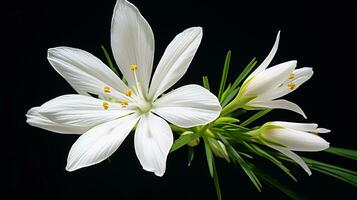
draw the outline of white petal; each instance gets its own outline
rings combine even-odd
[[[79,137],[77,141],[72,146],[68,156],[66,170],[69,171],[73,171],[85,167],[96,164],[104,160],[114,153],[118,148],[130,132],[137,122],[139,118],[137,114],[134,114],[124,117],[102,124],[91,129]]]
[[[173,143],[173,135],[171,130],[168,124],[162,119],[151,113],[149,113],[142,116],[137,126],[134,139],[135,149],[136,154],[144,170],[148,171],[153,172],[158,176],[162,176],[165,172],[166,166],[166,162],[169,151]]]
[[[310,177],[311,173],[312,174],[311,170],[309,168],[306,164],[304,160],[296,154],[293,152],[285,148],[273,145],[267,144],[266,145],[282,153],[293,160],[294,161],[302,167]]]
[[[132,71],[130,71],[130,65],[134,64],[138,65],[137,76],[138,80],[141,84],[142,88],[147,92],[151,76],[154,53],[154,37],[150,26],[134,5],[125,0],[118,0],[114,9],[111,27],[111,46],[115,60],[125,78],[128,82],[130,86],[135,86],[135,79]]]
[[[305,67],[295,70],[294,71],[295,77],[292,79],[291,80],[287,79],[284,84],[283,84],[270,92],[268,92],[264,95],[267,95],[263,98],[268,99],[266,98],[272,99],[276,99],[286,95],[294,91],[298,88],[304,83],[312,77],[313,73],[312,68],[309,68]],[[294,88],[290,89],[288,85],[290,83],[291,83],[295,84]]]
[[[250,79],[250,78],[259,73],[265,70],[268,66],[274,57],[277,51],[279,45],[280,35],[280,31],[279,31],[276,37],[276,40],[270,52],[263,62],[261,63],[257,69],[250,74],[246,80]]]
[[[264,93],[270,92],[270,90],[277,87],[285,81],[288,76],[288,74],[292,73],[296,66],[297,61],[289,61],[274,66],[269,68],[265,70],[253,77],[251,81],[249,82],[247,87],[246,87],[244,95],[251,96],[255,96],[264,95]]]
[[[202,37],[202,27],[193,27],[186,30],[176,36],[166,49],[156,69],[151,83],[150,90],[149,98],[152,98],[154,100],[178,81],[186,72],[200,44]]]
[[[283,145],[290,150],[297,151],[309,151],[307,152],[321,151],[328,148],[329,147],[329,143],[327,141],[320,137],[315,134],[310,133],[301,131],[299,131],[287,128],[273,128],[275,129],[271,129],[264,133],[264,137],[266,137],[278,143]]]
[[[269,124],[280,126],[287,128],[293,129],[295,130],[304,131],[308,132],[317,129],[318,125],[315,123],[296,123],[292,122],[276,121],[272,121],[274,122],[269,122]]]
[[[331,132],[331,130],[324,128],[317,128],[316,131],[318,133],[327,133]]]
[[[305,119],[307,118],[305,114],[301,108],[296,104],[286,100],[281,99],[277,100],[264,102],[249,102],[248,105],[249,106],[260,108],[264,108],[279,109],[284,109],[288,110],[293,111],[302,115]]]
[[[186,85],[175,90],[161,97],[154,102],[153,112],[159,115],[163,118],[175,125],[186,128],[200,125],[204,125],[215,120],[219,116],[221,109],[220,104],[216,96],[204,88],[198,85]]]
[[[130,108],[132,107],[122,108],[119,103],[113,103],[105,101],[91,97],[80,95],[63,95],[49,101],[42,105],[39,112],[46,117],[51,120],[57,123],[64,124],[72,126],[87,127],[92,127],[99,124],[121,117],[129,114],[135,112]],[[107,104],[105,108],[103,105],[103,103]]]
[[[127,87],[116,74],[97,58],[91,54],[85,51],[78,49],[67,47],[57,47],[55,48],[48,49],[48,59],[51,64],[58,73],[69,82],[72,87],[80,94],[87,95],[90,93],[98,95],[102,95],[121,99],[122,98],[127,99],[127,97],[120,93],[125,93]],[[104,93],[104,87],[107,86],[111,88],[111,93]]]
[[[69,134],[81,134],[88,130],[91,127],[70,126],[72,125],[61,124],[54,122],[39,113],[40,107],[33,107],[28,111],[26,115],[27,119],[26,122],[32,126],[44,129],[50,131],[58,133]]]

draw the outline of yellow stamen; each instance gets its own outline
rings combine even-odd
[[[131,89],[127,89],[125,95],[129,97],[131,97],[132,93],[132,90]]]
[[[296,85],[295,83],[291,82],[286,86],[291,90],[295,89]]]
[[[132,71],[136,71],[138,69],[138,65],[134,64],[130,65],[130,70]]]
[[[126,101],[121,101],[120,103],[123,109],[124,108],[128,106],[128,102]]]
[[[104,86],[103,89],[104,93],[110,93],[111,91],[110,87],[108,86]]]
[[[108,102],[103,102],[103,104],[102,105],[105,110],[106,110],[110,107],[109,106]]]
[[[289,81],[290,80],[294,78],[295,78],[295,74],[294,73],[290,73],[288,76]]]

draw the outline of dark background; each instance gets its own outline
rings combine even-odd
[[[207,169],[203,149],[199,147],[191,168],[186,165],[186,151],[182,149],[169,156],[165,176],[160,178],[142,170],[133,150],[133,137],[129,137],[111,158],[111,163],[105,161],[100,164],[70,173],[65,170],[67,154],[71,146],[78,136],[62,135],[29,126],[25,122],[25,113],[32,107],[37,106],[57,96],[75,92],[54,70],[46,60],[47,48],[65,45],[83,49],[103,59],[100,44],[110,49],[110,23],[115,1],[83,1],[64,0],[59,1],[14,1],[8,6],[2,7],[5,11],[5,35],[3,39],[5,43],[2,71],[2,80],[6,81],[1,113],[5,112],[2,146],[6,148],[5,155],[5,188],[11,200],[21,197],[40,199],[216,199],[215,191]],[[323,127],[332,129],[332,133],[324,136],[333,146],[345,147],[357,149],[354,114],[356,113],[356,10],[346,1],[296,1],[292,0],[270,1],[195,1],[191,0],[169,1],[133,1],[153,28],[156,42],[155,64],[157,64],[166,46],[176,34],[191,26],[203,26],[204,36],[200,47],[186,75],[175,87],[188,83],[200,83],[201,75],[209,75],[212,88],[217,89],[226,50],[232,50],[232,62],[230,74],[231,81],[255,55],[260,62],[265,58],[273,44],[278,30],[282,30],[280,47],[272,65],[296,58],[300,67],[307,66],[314,67],[315,74],[311,80],[294,93],[286,97],[300,105],[309,116],[306,121],[299,115],[286,111],[277,110],[263,120],[280,120],[304,122],[317,122]],[[353,198],[357,190],[349,185],[315,172],[310,178],[299,168],[292,166],[292,170],[299,180],[296,184],[277,173],[277,177],[309,199],[323,198],[332,199],[339,197],[345,199]],[[224,199],[267,198],[288,198],[279,192],[267,186],[259,194],[241,169],[219,160],[217,164]],[[356,170],[355,163],[321,153],[310,153],[309,156]],[[275,168],[271,164],[263,164],[267,168]]]

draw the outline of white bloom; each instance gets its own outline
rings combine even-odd
[[[323,128],[318,128],[318,125],[313,123],[295,123],[289,122],[276,121],[272,122],[268,122],[261,127],[260,131],[258,131],[265,144],[270,147],[279,151],[289,157],[296,162],[311,176],[311,171],[303,160],[296,154],[291,151],[299,151],[312,152],[321,151],[325,149],[329,148],[329,143],[321,137],[316,134],[321,133],[327,133],[331,131]],[[276,145],[278,144],[283,146]]]
[[[306,117],[302,109],[294,103],[283,99],[275,100],[295,90],[306,81],[312,77],[313,73],[312,68],[304,67],[305,68],[295,69],[298,62],[294,60],[286,62],[267,68],[274,56],[278,48],[280,33],[279,31],[274,45],[269,54],[256,70],[250,74],[243,84],[241,91],[239,92],[240,98],[256,97],[244,104],[247,109],[259,109],[263,108],[282,109],[290,110],[298,113]]]
[[[199,85],[187,85],[160,96],[179,80],[185,73],[201,41],[203,30],[199,27],[189,28],[176,36],[166,49],[155,71],[149,88],[154,54],[154,38],[153,33],[149,25],[134,5],[124,0],[117,0],[112,20],[111,35],[111,44],[115,60],[125,78],[128,82],[128,86],[98,59],[89,53],[82,50],[66,47],[53,48],[48,50],[48,60],[57,72],[66,79],[79,94],[61,96],[47,102],[41,106],[30,109],[27,115],[27,122],[34,126],[60,133],[82,134],[72,147],[69,153],[66,169],[71,171],[101,162],[113,154],[137,123],[134,140],[136,154],[142,166],[145,170],[153,172],[158,176],[162,176],[165,172],[167,156],[173,142],[172,132],[166,120],[179,127],[190,127],[207,124],[218,117],[221,109],[219,102],[213,94]],[[101,96],[104,100],[93,97],[89,94]]]

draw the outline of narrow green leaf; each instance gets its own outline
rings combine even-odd
[[[245,68],[243,71],[234,82],[232,86],[233,89],[237,88],[239,84],[240,84],[242,80],[243,81],[250,72],[253,69],[257,62],[255,56]]]
[[[226,89],[223,93],[220,99],[220,102],[221,104],[230,93],[231,84],[229,84]]]
[[[347,149],[343,148],[331,147],[325,150],[324,151],[328,153],[343,157],[355,160],[357,160],[357,150]]]
[[[205,88],[208,90],[210,90],[209,81],[207,76],[204,76],[202,77],[204,89]]]
[[[212,178],[213,176],[213,161],[214,157],[213,159],[213,154],[210,148],[208,141],[206,137],[203,137],[205,149],[207,161],[209,169],[209,171]]]
[[[241,167],[247,175],[258,190],[260,193],[262,186],[259,180],[255,175],[253,171],[246,161],[242,158],[239,154],[228,142],[225,138],[219,135],[221,139],[226,146],[228,153],[231,157],[232,162],[236,164],[236,165],[240,165]]]
[[[222,155],[227,162],[230,162],[229,155],[228,157],[227,153],[222,147],[217,140],[212,138],[208,138],[208,141],[213,144],[210,145],[214,145],[216,148],[216,149],[220,155]]]
[[[258,155],[264,158],[269,160],[270,161],[278,167],[283,171],[296,182],[297,182],[297,179],[291,174],[289,169],[285,167],[282,163],[273,156],[256,145],[254,144],[249,144],[243,141],[242,143],[252,151],[256,153]]]
[[[190,166],[192,161],[194,157],[194,153],[195,149],[194,148],[189,146],[188,149],[188,166]]]
[[[108,65],[115,74],[119,75],[118,70],[114,67],[113,62],[112,62],[110,57],[107,51],[103,45],[102,44],[101,48],[107,61],[107,63]]]
[[[175,140],[170,150],[170,153],[180,148],[188,143],[193,140],[199,137],[199,135],[193,132],[189,131],[187,131],[185,135],[181,135],[178,139]]]
[[[220,99],[223,92],[224,91],[227,78],[229,69],[230,62],[231,56],[231,51],[228,51],[228,53],[226,55],[225,61],[222,73],[221,81],[219,89],[218,98],[219,99]]]
[[[240,124],[242,126],[246,126],[258,119],[262,117],[271,111],[273,110],[271,109],[264,109],[266,110],[262,110],[258,112],[248,119]]]
[[[224,98],[222,104],[221,102],[221,107],[225,107],[230,101],[234,99],[237,94],[239,90],[239,88],[237,88],[233,90],[232,89],[231,87],[230,90],[227,96]]]
[[[272,186],[275,187],[282,192],[293,199],[297,200],[301,199],[305,199],[298,194],[286,186],[286,184],[284,184],[280,183],[277,179],[264,172],[260,169],[256,167],[254,167],[254,171],[256,175],[260,177],[263,181]]]
[[[218,175],[214,159],[214,157],[212,161],[213,169],[213,175],[214,183],[217,195],[218,200],[222,200],[221,191],[219,182]]]

